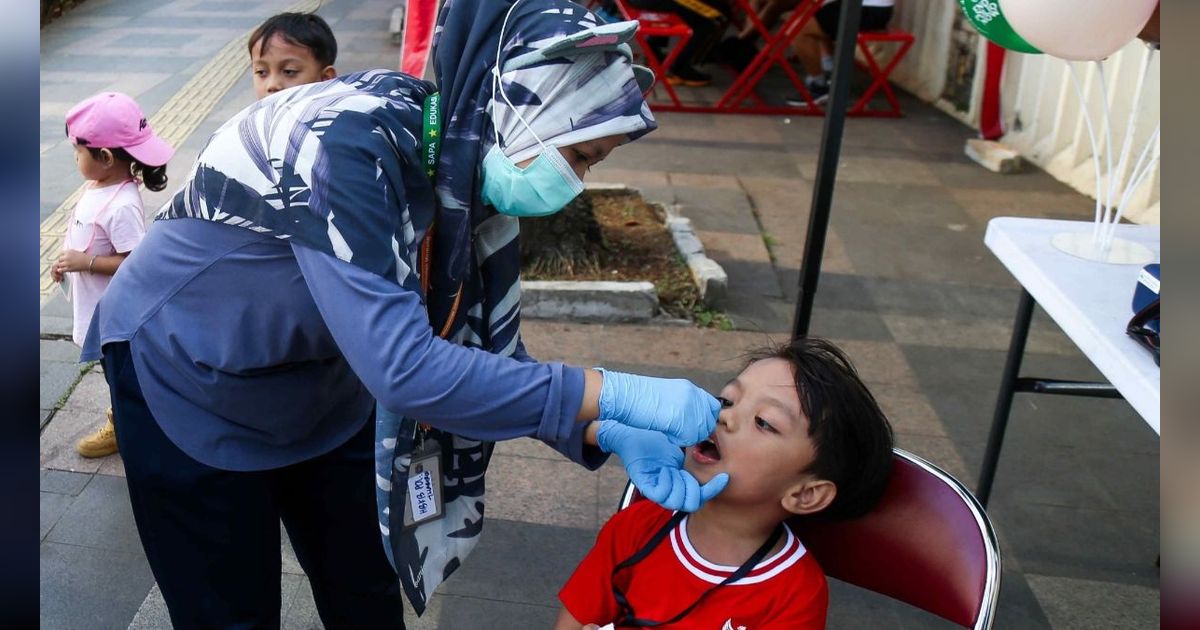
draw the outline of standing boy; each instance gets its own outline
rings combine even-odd
[[[323,18],[314,14],[294,13],[281,13],[267,19],[250,36],[248,44],[255,95],[258,100],[281,90],[299,85],[324,81],[336,77],[337,72],[334,66],[337,54],[337,42],[330,27]]]

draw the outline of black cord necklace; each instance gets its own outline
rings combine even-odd
[[[614,623],[614,627],[654,627],[674,623],[683,618],[718,588],[735,582],[749,573],[771,550],[782,536],[784,528],[782,524],[778,525],[767,540],[736,571],[721,582],[706,590],[692,604],[676,615],[665,621],[657,621],[637,618],[632,606],[617,584],[616,577],[619,572],[636,564],[648,556],[677,525],[687,516],[686,512],[678,511],[671,517],[640,550],[614,567],[611,581],[614,597],[618,607],[618,617]]]

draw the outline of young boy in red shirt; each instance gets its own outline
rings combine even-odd
[[[780,348],[754,353],[745,369],[725,386],[718,398],[723,406],[712,438],[687,449],[685,468],[703,484],[722,471],[730,476],[728,487],[694,513],[670,512],[649,501],[637,502],[613,516],[602,529],[595,545],[558,595],[563,605],[555,630],[578,630],[586,623],[618,628],[647,626],[720,630],[824,629],[828,600],[827,584],[820,567],[784,523],[789,517],[850,518],[869,512],[882,496],[892,464],[892,427],[846,356],[835,346],[822,339],[802,338]]]

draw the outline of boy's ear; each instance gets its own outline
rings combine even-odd
[[[334,66],[330,65],[325,67],[321,72],[321,76],[322,80],[328,80],[337,77],[337,72]]]
[[[812,477],[794,485],[785,495],[782,500],[782,505],[787,511],[797,515],[802,515],[816,513],[826,508],[835,499],[837,490],[836,485],[831,481]]]

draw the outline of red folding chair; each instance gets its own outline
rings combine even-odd
[[[970,629],[991,629],[1000,588],[1001,564],[997,539],[984,509],[966,487],[936,465],[903,450],[894,449],[894,462],[887,488],[879,505],[866,516],[853,520],[825,522],[795,517],[788,523],[828,576],[906,603]],[[619,507],[623,508],[641,497],[634,485],[628,483]]]
[[[804,24],[813,17],[820,3],[803,3],[795,10],[775,33],[769,33],[749,8],[745,9],[747,16],[767,43],[744,72],[734,82],[718,103],[717,107],[747,113],[798,113],[823,115],[824,111],[814,100],[787,59],[793,41]],[[880,31],[859,31],[855,42],[864,61],[855,60],[856,67],[867,72],[871,79],[869,86],[859,98],[847,111],[847,115],[886,117],[898,117],[902,115],[900,104],[888,80],[889,76],[914,44],[915,38],[912,33],[898,29],[889,29]],[[807,107],[797,108],[765,105],[753,91],[773,65],[779,67],[807,102]],[[895,43],[899,46],[886,65],[881,67],[869,45],[876,42]],[[867,109],[872,97],[881,89],[889,105],[888,109]],[[745,100],[752,100],[756,103],[748,107],[744,106]]]
[[[622,0],[615,0],[618,10],[626,20],[636,20],[640,24],[635,36],[646,59],[646,63],[656,76],[655,86],[662,84],[675,107],[682,107],[682,103],[670,82],[665,80],[665,72],[670,69],[684,47],[693,35],[692,29],[676,14],[643,11],[630,6]],[[665,58],[660,60],[647,40],[651,37],[674,37],[678,39],[668,52]]]
[[[901,116],[901,108],[888,80],[891,73],[904,57],[915,42],[914,34],[898,29],[890,29],[882,31],[866,31],[858,33],[857,46],[866,62],[856,64],[869,73],[872,82],[851,108],[847,111],[847,115]],[[898,43],[898,47],[888,64],[881,68],[870,47],[872,42]],[[889,110],[867,110],[867,106],[873,96],[881,89],[890,106]]]
[[[773,66],[779,67],[811,107],[798,113],[823,114],[823,110],[816,106],[801,77],[796,73],[787,57],[793,41],[798,35],[804,24],[813,18],[822,3],[815,0],[800,3],[773,34],[757,15],[747,0],[736,0],[736,2],[765,44],[750,63],[738,76],[716,104],[716,109],[742,113],[794,113],[798,108],[765,105],[755,92],[755,88]],[[748,98],[756,103],[749,107],[742,106]]]

